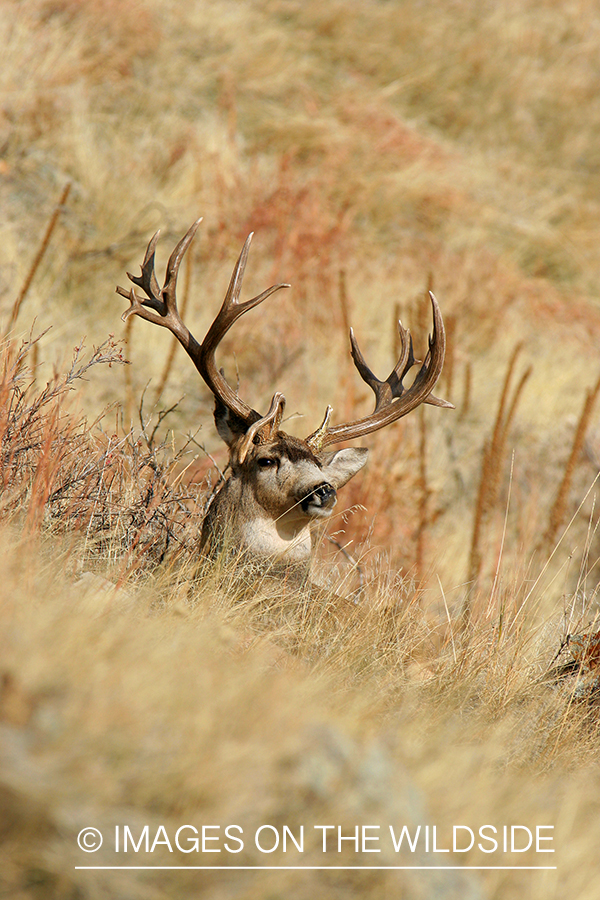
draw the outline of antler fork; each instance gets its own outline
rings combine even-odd
[[[146,294],[145,298],[139,298],[133,287],[129,290],[117,286],[117,293],[129,299],[130,306],[121,317],[125,321],[130,315],[137,315],[148,321],[166,328],[174,335],[187,352],[198,371],[216,398],[221,401],[228,410],[248,427],[262,419],[261,415],[243,401],[227,382],[222,371],[218,369],[215,358],[216,349],[225,335],[240,316],[261,303],[276,291],[290,286],[283,283],[273,285],[252,299],[240,303],[239,299],[253,233],[248,235],[233,271],[222,306],[201,344],[196,340],[180,317],[177,306],[176,295],[177,279],[181,261],[203,219],[199,218],[175,247],[168,261],[164,285],[161,290],[155,275],[155,251],[160,231],[156,233],[149,242],[141,269],[141,277],[127,273],[130,280]]]
[[[320,427],[305,439],[315,453],[331,444],[360,437],[380,429],[406,415],[422,403],[428,403],[439,407],[453,408],[453,404],[433,396],[432,391],[442,371],[445,353],[445,332],[441,312],[433,293],[429,292],[433,310],[433,333],[429,338],[428,352],[410,388],[404,388],[403,380],[416,363],[410,331],[398,323],[400,342],[400,356],[393,370],[385,381],[380,381],[368,367],[360,350],[352,329],[350,329],[351,352],[354,363],[362,379],[373,391],[377,400],[372,414],[351,422],[329,427],[331,407],[327,407],[324,419]]]

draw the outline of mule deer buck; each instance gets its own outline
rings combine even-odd
[[[179,267],[202,219],[197,220],[174,249],[168,261],[164,286],[160,288],[153,270],[158,231],[148,245],[139,277],[127,273],[134,286],[129,290],[118,287],[117,292],[131,302],[122,319],[135,315],[168,329],[181,344],[215,397],[214,417],[218,433],[229,448],[229,475],[211,501],[202,529],[201,548],[209,554],[222,546],[226,539],[255,560],[278,561],[308,569],[315,525],[330,516],[337,499],[337,493],[366,463],[369,450],[355,447],[326,452],[328,446],[357,438],[388,426],[423,403],[452,408],[452,404],[431,395],[442,370],[445,350],[445,335],[442,315],[432,293],[433,331],[426,356],[409,388],[402,384],[407,374],[416,364],[410,334],[399,322],[401,356],[386,381],[379,381],[367,366],[351,329],[350,336],[352,357],[359,374],[375,394],[375,408],[371,414],[345,424],[329,425],[332,408],[328,406],[321,426],[303,440],[280,431],[286,398],[279,391],[273,395],[269,409],[264,416],[245,403],[229,384],[215,362],[216,348],[237,319],[288,284],[275,284],[250,300],[239,301],[252,235],[248,237],[235,266],[223,304],[201,344],[191,334],[177,312],[176,289]],[[140,299],[134,288],[141,288],[146,296]]]

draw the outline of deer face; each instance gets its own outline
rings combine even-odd
[[[239,479],[246,493],[250,495],[256,505],[275,521],[282,520],[289,526],[304,527],[312,521],[329,517],[337,501],[337,490],[347,483],[366,462],[369,450],[357,448],[346,449],[333,453],[315,454],[305,442],[279,431],[273,440],[254,444],[241,461],[234,445],[231,456],[232,478]]]
[[[330,516],[337,501],[337,491],[365,464],[368,454],[366,449],[346,449],[333,453],[315,454],[304,441],[279,431],[268,440],[257,434],[249,444],[247,435],[240,435],[229,440],[231,474],[214,498],[204,523],[201,544],[209,553],[223,545],[222,535],[227,534],[226,541],[256,559],[278,560],[293,564],[309,562],[312,545],[312,526]],[[218,430],[224,436],[223,427]]]

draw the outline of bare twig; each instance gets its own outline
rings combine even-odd
[[[326,534],[325,536],[329,542],[335,546],[352,566],[355,570],[358,576],[359,582],[359,591],[362,591],[364,586],[364,572],[358,561],[349,553],[343,545],[330,535]]]

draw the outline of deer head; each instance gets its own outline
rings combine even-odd
[[[201,546],[208,551],[220,547],[226,537],[254,557],[264,559],[282,558],[286,562],[308,562],[311,550],[312,526],[331,515],[339,491],[366,463],[369,450],[350,447],[333,452],[325,449],[330,445],[361,437],[391,424],[424,403],[451,408],[452,404],[431,395],[442,370],[445,350],[445,335],[442,317],[435,297],[430,293],[433,312],[433,328],[428,351],[410,387],[402,385],[407,373],[416,365],[410,333],[399,322],[400,358],[387,379],[380,382],[368,367],[350,330],[351,351],[356,369],[375,394],[375,408],[370,415],[340,425],[330,425],[332,409],[328,406],[321,426],[303,440],[280,430],[286,401],[282,393],[275,393],[265,416],[246,404],[229,384],[215,362],[216,348],[237,319],[275,292],[290,285],[277,283],[248,301],[239,301],[252,235],[247,238],[233,272],[223,304],[200,345],[192,335],[177,313],[176,284],[180,265],[202,219],[197,220],[175,248],[168,262],[164,284],[161,289],[155,276],[154,262],[158,231],[147,246],[140,276],[127,275],[135,287],[128,290],[117,286],[117,292],[130,300],[130,308],[122,315],[123,321],[133,314],[168,329],[182,345],[215,398],[214,418],[218,432],[229,448],[229,474],[210,505],[202,530]],[[146,295],[140,299],[134,288],[139,287]]]

